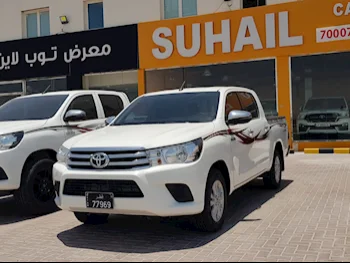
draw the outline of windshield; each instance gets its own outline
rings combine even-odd
[[[142,97],[130,105],[116,120],[113,125],[128,125],[151,124],[182,123],[199,123],[210,122],[216,119],[220,96],[219,92],[205,92],[201,93],[192,93],[170,94],[166,94]]]
[[[10,121],[33,120],[41,120],[48,119],[54,116],[68,96],[69,95],[55,95],[51,96],[29,97],[24,97],[12,100],[6,103],[0,107],[0,121]]]
[[[312,99],[308,101],[304,109],[304,110],[308,111],[319,110],[346,110],[347,108],[347,106],[345,100],[341,98],[324,98],[320,99]]]

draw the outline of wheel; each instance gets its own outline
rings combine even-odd
[[[99,214],[81,213],[76,213],[78,212],[74,213],[78,221],[85,224],[90,224],[95,225],[107,223],[109,216],[108,214]]]
[[[274,156],[273,164],[271,169],[268,173],[267,172],[263,178],[265,186],[266,187],[270,189],[276,189],[280,188],[282,180],[282,155],[279,151],[275,151]]]
[[[53,166],[55,162],[50,159],[42,159],[31,162],[26,166],[23,175],[20,189],[15,192],[14,195],[17,202],[23,209],[27,213],[35,215],[39,215],[48,213],[53,212],[58,209],[54,201],[55,197],[55,192],[52,177],[52,172]]]
[[[224,178],[222,174],[219,170],[215,169],[211,169],[209,173],[205,194],[205,205],[204,210],[201,214],[196,216],[194,219],[195,224],[197,229],[207,232],[216,232],[221,229],[224,223],[226,214],[227,204],[227,198],[228,196],[227,191],[227,187]]]

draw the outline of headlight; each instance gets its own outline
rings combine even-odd
[[[198,139],[187,143],[176,145],[160,148],[149,150],[148,153],[150,160],[152,166],[156,166],[164,164],[180,164],[189,163],[197,161],[200,157],[203,147],[203,139]]]
[[[7,150],[15,148],[21,141],[23,139],[24,133],[25,132],[16,132],[16,133],[1,135],[0,136],[0,150]]]
[[[302,113],[298,116],[299,121],[300,120],[304,120],[306,116],[306,114]]]
[[[63,146],[61,146],[57,154],[57,161],[61,163],[67,163],[68,161],[70,150]]]

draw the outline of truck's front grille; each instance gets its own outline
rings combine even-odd
[[[85,149],[72,149],[69,155],[68,166],[73,169],[91,169],[124,170],[146,168],[150,166],[150,162],[147,154],[145,150],[140,148],[111,149]],[[103,160],[102,165],[98,166],[94,162],[92,158],[95,154],[106,154],[108,160]]]
[[[73,196],[85,196],[86,192],[92,192],[113,193],[115,198],[143,198],[144,196],[138,185],[134,181],[120,180],[87,180],[69,179],[65,181],[63,194]]]

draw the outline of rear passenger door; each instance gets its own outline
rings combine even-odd
[[[114,117],[118,116],[120,112],[124,109],[124,103],[122,99],[117,95],[101,94],[98,95],[101,102],[105,118]]]
[[[100,127],[104,124],[104,119],[100,118],[96,105],[95,97],[91,94],[86,95],[80,95],[74,98],[71,102],[66,110],[64,115],[70,110],[81,110],[85,112],[87,117],[85,121],[72,122],[66,123],[68,129],[67,132],[67,139],[77,135],[91,131],[96,129]]]
[[[244,132],[244,134],[247,139],[247,145],[250,149],[249,156],[252,161],[251,173],[253,177],[254,176],[261,172],[264,168],[264,162],[268,159],[269,153],[268,149],[269,141],[265,139],[265,135],[266,119],[260,114],[258,105],[254,97],[251,93],[245,92],[239,92],[238,96],[242,106],[242,110],[247,111],[251,113],[253,118],[251,122],[247,126],[247,128]]]

